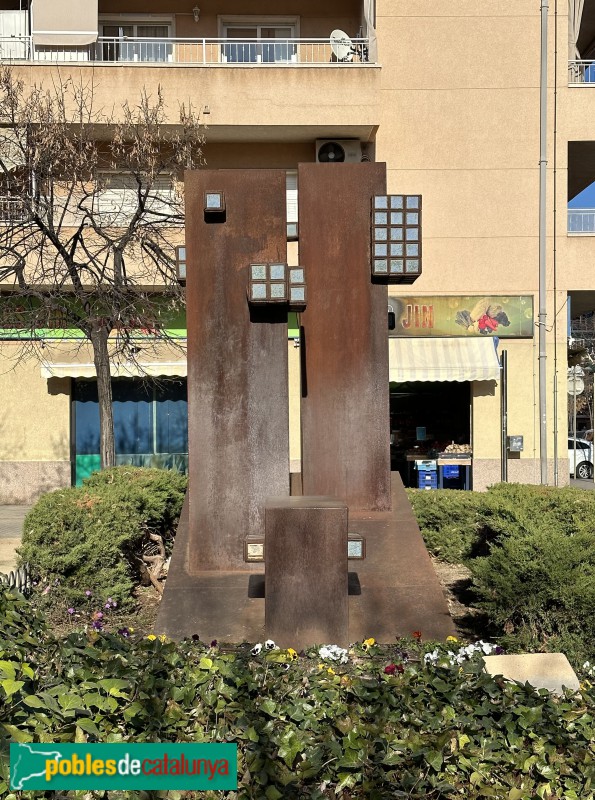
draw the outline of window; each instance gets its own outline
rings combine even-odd
[[[188,441],[187,432],[187,387],[185,378],[154,381],[146,379],[116,379],[112,381],[116,463],[121,464],[133,464],[137,466],[160,466],[185,472],[187,468]],[[76,479],[77,486],[92,471],[99,468],[99,412],[96,380],[76,380],[74,384],[74,419],[75,427],[74,448]]]
[[[98,178],[97,211],[101,214],[103,224],[116,225],[126,225],[139,206],[138,185],[135,176],[129,173],[123,173],[108,171],[99,171]],[[159,215],[168,216],[174,214],[174,190],[171,176],[163,174],[157,177],[146,199],[146,209],[150,212],[151,220],[155,222],[159,222]],[[173,220],[168,220],[168,224],[173,224]],[[142,186],[141,192],[147,188]]]
[[[231,19],[222,19],[221,24],[222,38],[240,40],[224,44],[222,48],[222,60],[226,62],[241,63],[285,63],[297,60],[297,49],[294,40],[298,34],[298,18],[271,18],[267,20],[259,20],[249,17]]]
[[[186,282],[186,246],[176,246],[176,270],[178,279],[181,284]]]
[[[167,40],[171,38],[171,25],[169,21],[165,21],[157,23],[149,22],[138,23],[133,21],[119,22],[106,21],[100,24],[103,41],[101,49],[101,58],[105,61],[156,62],[166,62],[172,60],[173,44]]]
[[[287,239],[291,241],[298,239],[298,179],[297,170],[288,170],[286,173],[286,197],[287,219]]]

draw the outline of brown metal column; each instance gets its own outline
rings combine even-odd
[[[189,452],[189,518],[188,571],[245,569],[243,543],[247,535],[264,534],[264,500],[271,495],[289,495],[287,308],[251,312],[246,300],[250,264],[265,261],[286,261],[286,187],[284,170],[204,170],[185,173],[186,210]],[[204,212],[204,192],[224,191],[226,204],[226,221],[207,222]]]
[[[351,509],[387,510],[391,507],[390,482],[387,298],[387,285],[372,284],[370,258],[371,197],[376,194],[386,194],[386,165],[373,163],[301,164],[298,173],[299,199],[300,263],[307,269],[308,305],[301,318],[304,334],[302,420],[303,495],[328,495],[343,499]]]

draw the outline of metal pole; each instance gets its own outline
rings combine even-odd
[[[573,475],[576,480],[577,476],[576,473],[577,455],[577,438],[576,434],[577,422],[577,399],[576,383],[577,379],[576,366],[572,367],[573,395],[573,456],[574,460]]]
[[[508,474],[507,463],[508,465],[507,450],[507,351],[503,350],[501,354],[500,364],[501,378],[500,386],[501,388],[501,482],[507,482]]]
[[[541,0],[541,47],[540,70],[540,141],[539,242],[539,312],[538,316],[539,366],[539,405],[540,427],[540,468],[541,484],[548,484],[547,455],[547,416],[546,391],[547,387],[546,358],[546,320],[547,316],[546,277],[546,218],[547,146],[547,74],[548,0]]]

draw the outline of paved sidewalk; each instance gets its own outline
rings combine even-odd
[[[0,505],[0,573],[6,574],[16,567],[16,549],[20,543],[22,534],[23,521],[31,506]]]

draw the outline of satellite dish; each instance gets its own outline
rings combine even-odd
[[[355,49],[351,40],[345,32],[339,29],[334,29],[330,35],[330,43],[331,49],[338,61],[352,61],[355,52]]]
[[[327,163],[344,162],[346,157],[344,148],[337,142],[329,141],[322,145],[319,149],[317,158],[318,162]]]

